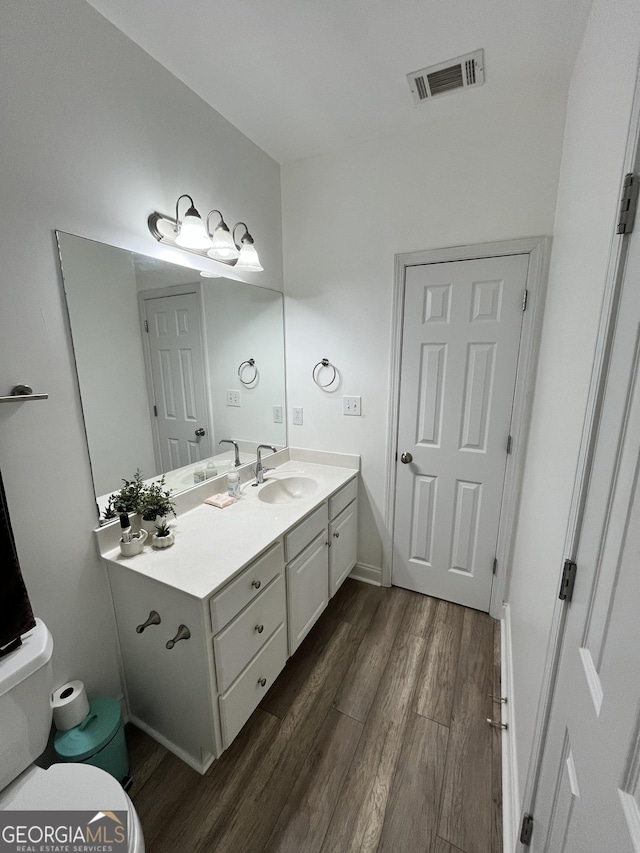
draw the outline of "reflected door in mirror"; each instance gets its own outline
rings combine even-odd
[[[148,348],[152,386],[150,396],[153,402],[156,444],[159,452],[159,469],[165,471],[175,469],[206,458],[211,455],[210,435],[201,328],[200,299],[194,292],[144,300]]]

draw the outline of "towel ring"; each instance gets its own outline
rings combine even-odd
[[[323,358],[313,367],[312,375],[314,382],[321,388],[327,388],[333,384],[337,377],[337,372],[336,368],[327,358]],[[332,368],[333,373],[329,382],[323,384],[319,380],[320,373],[319,368]]]
[[[240,365],[238,369],[238,374],[240,381],[243,385],[248,386],[254,383],[257,378],[258,372],[257,367],[255,363],[255,359],[251,358],[250,359],[243,361]],[[248,367],[255,369],[253,375],[250,379],[246,380],[243,376],[243,369],[247,369],[245,368]]]

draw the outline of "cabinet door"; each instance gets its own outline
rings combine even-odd
[[[332,598],[356,563],[357,549],[357,500],[353,500],[329,525],[329,541],[330,545],[329,558],[329,593]]]
[[[201,602],[185,594],[137,574],[117,568],[109,568],[109,574],[115,609],[119,640],[125,677],[130,718],[198,771],[202,773],[215,755],[212,715],[212,680],[207,657],[207,648],[204,630],[204,612]],[[169,650],[166,645],[176,634],[181,623],[189,627],[190,637],[179,641]],[[139,631],[152,609],[159,614],[161,621]]]
[[[328,558],[327,535],[324,531],[308,545],[297,558],[287,565],[288,634],[289,638],[289,653],[293,654],[327,605],[328,601]]]

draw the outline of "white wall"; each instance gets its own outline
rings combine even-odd
[[[488,109],[482,88],[436,100],[426,108],[434,111],[430,126],[404,135],[386,137],[283,167],[283,218],[285,270],[288,404],[304,407],[304,426],[289,426],[291,444],[362,454],[363,499],[360,503],[359,562],[381,568],[383,539],[388,534],[384,522],[391,314],[394,254],[404,252],[552,233],[566,94],[561,88],[541,93],[527,92],[520,101],[505,100],[499,109]],[[334,394],[322,391],[312,383],[311,369],[325,355],[341,370],[342,384]],[[341,395],[362,395],[362,418],[341,415]]]
[[[609,253],[616,218],[626,142],[640,46],[640,7],[636,0],[620,0],[613,14],[611,0],[595,0],[570,87],[546,309],[519,518],[508,599],[510,604],[513,642],[515,685],[512,708],[516,720],[518,772],[521,795],[524,789],[553,608],[558,592],[564,542]]]
[[[266,271],[252,278],[276,289],[282,286],[280,187],[279,166],[82,0],[58,0],[54,3],[5,0],[0,5],[0,79],[2,222],[0,237],[2,308],[0,315],[0,394],[20,381],[50,394],[49,401],[0,406],[0,463],[23,572],[35,611],[49,625],[55,639],[54,667],[57,684],[71,677],[82,677],[91,693],[118,695],[120,689],[114,648],[113,623],[104,570],[97,557],[91,531],[97,519],[53,230],[59,229],[129,249],[170,259],[171,253],[151,239],[145,220],[155,208],[171,215],[179,193],[191,192],[201,212],[220,207],[228,222],[247,221]]]
[[[136,287],[135,270],[131,254],[100,243],[61,233],[59,237],[66,297],[73,339],[73,346],[96,495],[100,496],[114,491],[122,485],[121,478],[131,479],[138,467],[149,477],[156,473]]]

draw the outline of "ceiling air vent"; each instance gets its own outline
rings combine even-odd
[[[484,81],[483,49],[481,49],[469,54],[408,74],[407,78],[415,103],[420,104],[442,94],[459,89],[482,85]]]

